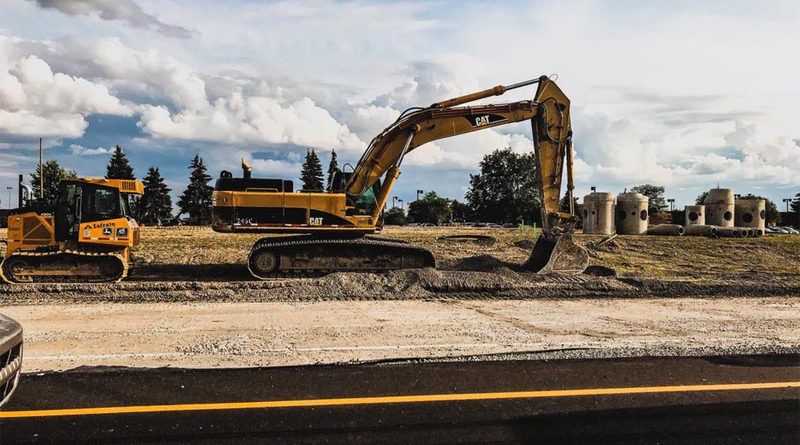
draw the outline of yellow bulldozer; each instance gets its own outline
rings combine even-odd
[[[7,283],[117,282],[127,275],[130,249],[139,243],[140,235],[138,223],[131,217],[128,196],[143,194],[143,183],[133,180],[87,178],[71,178],[61,181],[55,206],[49,207],[39,202],[31,200],[20,203],[20,208],[11,211],[8,217],[7,239],[0,241],[6,244],[6,253],[0,264],[0,276]]]
[[[222,171],[214,190],[212,228],[219,232],[273,233],[287,235],[262,238],[253,245],[248,260],[248,267],[253,276],[261,279],[296,274],[320,274],[336,271],[380,271],[404,268],[436,267],[433,253],[423,247],[392,239],[371,236],[381,230],[382,213],[394,184],[400,174],[401,163],[408,153],[432,141],[526,120],[531,122],[537,168],[536,172],[543,220],[543,230],[525,267],[536,272],[581,273],[588,265],[588,252],[571,241],[575,220],[573,208],[572,131],[570,117],[570,101],[552,79],[544,76],[528,81],[493,88],[406,111],[393,123],[373,139],[352,172],[342,172],[334,177],[332,191],[294,191],[292,180],[252,178],[250,166],[243,162],[243,177],[235,179],[230,172]],[[535,84],[538,90],[532,100],[490,105],[458,106],[478,100],[502,94],[506,91]],[[558,210],[565,163],[570,210],[567,214]]]

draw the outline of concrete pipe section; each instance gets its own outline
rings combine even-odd
[[[717,237],[718,235],[716,226],[708,225],[686,225],[684,228],[684,235],[689,236],[700,236]]]
[[[613,193],[603,192],[594,192],[584,196],[583,229],[584,233],[591,234],[602,234],[609,235],[615,233],[614,222],[614,197]]]
[[[757,198],[741,198],[735,200],[734,222],[736,227],[752,229],[765,229],[765,220],[766,216],[765,205],[765,200]]]
[[[706,213],[706,223],[710,225],[715,225],[721,227],[731,228],[734,227],[734,212],[735,208],[734,195],[732,189],[718,189],[710,189],[707,195],[704,202]]]
[[[623,235],[638,235],[647,232],[649,218],[648,211],[648,205],[649,201],[648,197],[639,193],[626,193],[618,194],[615,215],[615,219],[616,233]]]
[[[705,226],[706,224],[705,205],[691,205],[689,206],[685,206],[685,222],[684,226],[687,228],[691,226]]]
[[[660,224],[649,228],[646,233],[647,235],[670,236],[680,236],[684,235],[684,227],[680,225],[676,224]]]

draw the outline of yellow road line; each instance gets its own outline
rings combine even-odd
[[[70,416],[106,415],[121,414],[232,410],[340,406],[438,402],[538,398],[550,398],[665,393],[754,390],[771,389],[800,388],[800,381],[733,384],[684,385],[664,386],[603,388],[504,392],[416,395],[340,398],[244,402],[128,406],[20,411],[0,411],[0,419]]]

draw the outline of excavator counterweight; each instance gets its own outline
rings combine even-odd
[[[567,168],[567,195],[572,196],[572,135],[569,100],[550,78],[542,77],[507,86],[500,86],[435,103],[427,107],[409,109],[373,139],[352,172],[344,173],[333,180],[333,189],[294,192],[292,181],[250,178],[249,166],[244,165],[244,178],[235,178],[228,172],[222,172],[213,195],[213,229],[219,232],[281,233],[290,236],[265,238],[253,245],[248,263],[251,273],[256,277],[265,278],[288,273],[314,274],[345,270],[379,271],[403,268],[436,266],[431,251],[407,243],[368,236],[381,230],[383,211],[406,155],[428,142],[527,120],[531,121],[536,162],[536,172],[542,210],[543,230],[525,267],[540,273],[581,273],[588,265],[588,253],[571,240],[575,219],[573,214],[559,212],[559,206],[564,164]],[[537,84],[535,99],[499,104],[460,106],[473,101],[503,94],[508,90]]]

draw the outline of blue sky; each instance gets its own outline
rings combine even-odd
[[[576,153],[577,193],[582,196],[593,186],[616,193],[645,182],[666,186],[667,195],[686,205],[702,191],[720,184],[741,193],[759,193],[777,201],[800,192],[800,87],[797,83],[800,3],[793,1],[745,2],[636,1],[492,2],[448,1],[416,2],[314,0],[305,2],[104,0],[0,0],[0,189],[16,183],[16,174],[34,169],[38,136],[45,137],[46,155],[85,175],[103,176],[109,148],[122,145],[140,176],[151,166],[159,166],[176,195],[186,186],[188,162],[196,152],[203,156],[213,177],[222,169],[237,171],[241,157],[251,159],[257,175],[297,179],[306,148],[317,148],[324,162],[334,148],[342,161],[356,162],[368,141],[405,109],[488,87],[557,72],[559,83],[572,100]],[[394,194],[409,200],[418,188],[460,199],[482,156],[496,148],[532,149],[528,125],[518,124],[429,144],[409,154]],[[529,98],[531,89],[496,98],[492,102]]]

